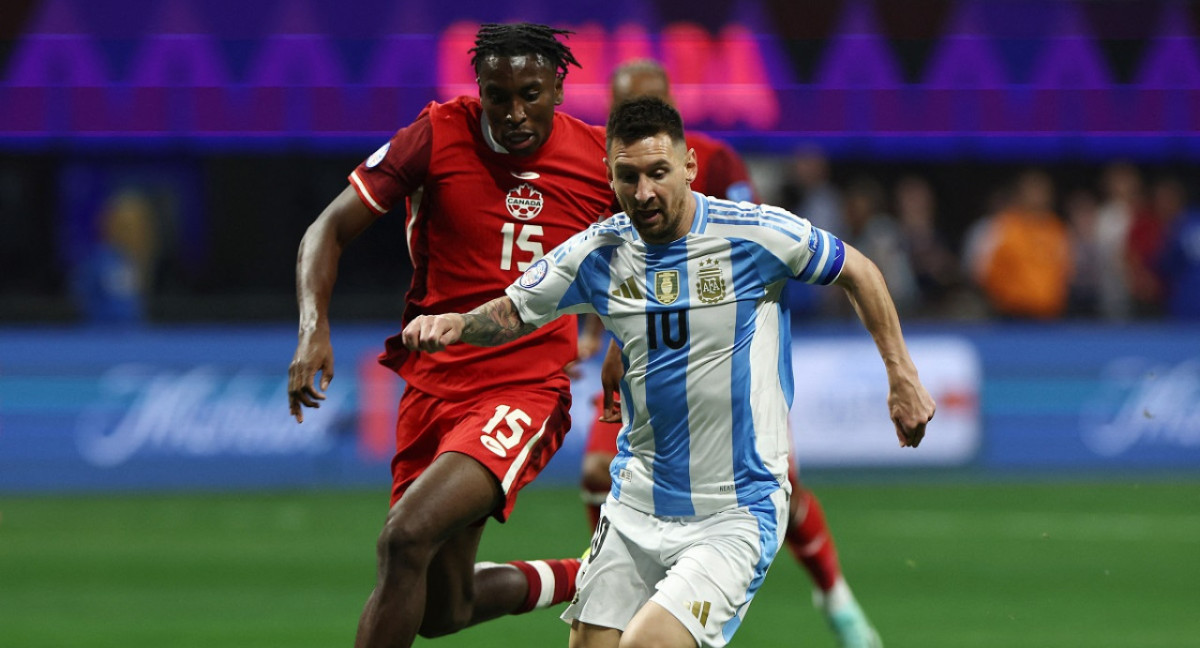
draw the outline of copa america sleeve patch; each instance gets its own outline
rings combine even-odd
[[[539,260],[529,267],[522,275],[518,281],[518,285],[527,289],[533,288],[542,282],[548,274],[549,264],[545,258]]]
[[[385,157],[390,147],[390,140],[378,149],[367,159],[365,164],[367,168],[372,168],[378,165]]]

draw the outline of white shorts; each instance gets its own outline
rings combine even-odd
[[[576,620],[587,624],[624,630],[641,607],[651,600],[669,611],[685,626],[701,647],[723,647],[731,639],[783,542],[788,516],[788,493],[785,486],[757,503],[706,516],[684,517],[657,517],[633,509],[609,497],[605,504],[588,554],[579,570],[577,596],[561,617],[568,622]]]

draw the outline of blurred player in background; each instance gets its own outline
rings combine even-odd
[[[779,208],[707,198],[689,188],[697,172],[696,155],[686,146],[679,112],[658,98],[642,97],[619,104],[608,119],[608,173],[624,212],[577,235],[536,263],[500,297],[466,314],[423,315],[407,325],[402,336],[407,347],[434,353],[460,341],[485,346],[509,343],[570,313],[597,313],[621,344],[625,426],[611,470],[612,486],[579,577],[579,593],[562,617],[572,623],[572,648],[725,646],[733,636],[782,542],[779,530],[788,517],[788,417],[792,380],[786,340],[791,326],[778,298],[787,279],[842,287],[876,343],[889,377],[888,407],[901,446],[918,446],[936,409],[909,356],[883,277],[871,261],[832,235]],[[630,278],[645,291],[611,290]]]
[[[800,484],[794,464],[789,474],[793,487],[786,537],[787,547],[809,574],[815,586],[814,601],[835,633],[841,646],[856,648],[882,645],[877,633],[855,598],[842,573],[834,541],[818,498]],[[727,143],[694,131],[687,131],[686,145],[696,153],[697,171],[690,188],[704,195],[732,200],[757,202],[758,198],[743,161]],[[609,467],[617,452],[617,437],[622,425],[619,416],[605,416],[602,394],[596,397],[597,417],[589,430],[582,471],[583,494],[593,528],[599,519],[600,507],[612,486]],[[652,60],[635,60],[619,66],[611,76],[612,106],[634,97],[651,96],[672,103],[668,77],[663,67]],[[616,385],[622,371],[619,355],[613,346],[605,362],[605,385]]]
[[[405,323],[421,315],[468,310],[493,299],[547,251],[610,212],[614,197],[604,172],[604,131],[558,112],[568,67],[579,63],[558,37],[568,32],[530,23],[481,26],[472,51],[480,95],[432,104],[350,174],[348,187],[327,206],[303,236],[297,262],[297,288],[300,316],[299,342],[288,373],[291,414],[302,423],[304,407],[318,407],[334,375],[328,311],[340,256],[347,245],[379,217],[403,205],[414,277],[406,298]],[[519,490],[539,473],[558,448],[569,425],[570,390],[564,366],[577,359],[576,323],[567,317],[507,346],[484,349],[461,346],[436,356],[407,350],[398,335],[388,340],[380,361],[407,380],[398,415],[390,509],[378,541],[378,580],[361,616],[355,646],[410,646],[416,635],[436,636],[535,604],[550,605],[572,597],[578,560],[473,566],[486,518],[508,519]]]
[[[696,152],[698,166],[696,178],[691,185],[693,189],[703,194],[735,201],[758,201],[758,197],[743,161],[728,143],[696,131],[687,131],[686,136],[686,145]],[[644,96],[656,97],[674,105],[670,92],[669,80],[665,69],[657,62],[646,58],[624,63],[615,69],[610,79],[611,103],[614,107],[627,99]]]

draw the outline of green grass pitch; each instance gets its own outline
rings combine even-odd
[[[1176,647],[1200,644],[1200,481],[1124,480],[1112,483],[935,483],[811,484],[823,501],[851,584],[890,647]],[[71,647],[172,648],[350,646],[360,609],[374,579],[373,545],[386,506],[386,492],[80,497],[0,497],[0,646],[7,648]],[[523,494],[516,516],[508,525],[489,525],[480,559],[492,560],[578,555],[588,541],[583,511],[574,490],[534,488]],[[811,603],[807,579],[788,553],[781,553],[732,645],[765,648],[834,645]],[[566,627],[551,611],[491,622],[455,636],[417,643],[437,647],[566,646]]]

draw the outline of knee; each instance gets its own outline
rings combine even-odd
[[[377,552],[381,569],[390,570],[402,565],[425,565],[431,560],[436,548],[436,543],[428,530],[419,525],[410,523],[403,516],[389,515],[377,542]]]

